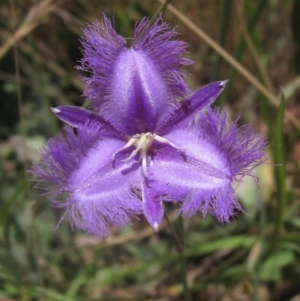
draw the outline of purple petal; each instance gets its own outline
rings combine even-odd
[[[154,195],[152,190],[148,183],[144,182],[142,188],[143,213],[150,225],[157,231],[160,224],[162,220],[164,213],[164,209],[160,197]]]
[[[189,90],[184,82],[185,74],[181,67],[190,64],[192,61],[181,57],[187,45],[179,40],[169,40],[177,34],[167,24],[162,22],[161,18],[157,19],[153,26],[149,27],[145,18],[136,28],[132,48],[126,49],[124,40],[116,34],[109,20],[104,17],[103,23],[92,26],[85,30],[85,36],[83,40],[84,56],[81,69],[92,73],[91,77],[84,79],[87,87],[85,94],[91,101],[91,106],[120,131],[131,135],[143,132],[154,131],[158,124],[162,124],[163,120],[170,108],[169,104],[189,96]],[[112,39],[107,39],[110,34]]]
[[[180,123],[188,124],[205,108],[209,107],[217,98],[221,94],[224,89],[226,85],[227,81],[217,81],[206,85],[202,87],[197,90],[187,99],[182,101],[174,108],[172,112],[168,113],[170,115],[165,116],[164,123],[160,125],[156,132],[161,135],[169,131],[172,127],[176,126]]]
[[[52,204],[57,207],[65,207],[69,215],[71,224],[101,238],[109,234],[109,226],[121,227],[130,224],[130,216],[134,214],[140,214],[142,211],[142,203],[137,196],[133,194],[132,189],[136,189],[140,184],[140,174],[139,165],[135,160],[119,161],[113,162],[112,155],[125,143],[117,139],[107,138],[104,140],[99,139],[99,133],[95,127],[93,130],[89,127],[82,127],[77,130],[78,134],[77,136],[70,127],[66,129],[66,140],[61,136],[55,139],[50,140],[48,146],[41,153],[42,159],[42,163],[34,167],[32,172],[40,177],[42,181],[46,181],[54,190],[49,194]],[[61,202],[60,199],[67,193],[67,200]]]
[[[165,188],[169,187],[172,192],[172,196],[175,200],[188,194],[191,189],[213,189],[218,186],[226,185],[230,182],[231,176],[227,161],[226,154],[222,153],[212,144],[199,139],[198,135],[194,132],[187,130],[176,130],[169,134],[165,138],[182,148],[183,151],[177,150],[167,146],[158,151],[151,166],[151,179],[156,183],[152,186],[157,188],[156,181],[160,183],[161,187]]]
[[[99,237],[103,237],[109,235],[109,226],[122,227],[131,224],[130,217],[142,213],[142,204],[138,197],[130,190],[136,188],[138,184],[138,176],[140,173],[137,166],[130,162],[126,162],[119,165],[115,168],[112,168],[111,164],[102,166],[94,169],[94,174],[89,177],[83,176],[84,180],[78,181],[82,175],[82,171],[87,172],[89,167],[93,164],[92,160],[83,164],[78,172],[74,173],[72,180],[75,185],[78,183],[79,187],[72,192],[69,199],[68,210],[71,219],[71,223],[77,227],[82,229],[88,233],[95,234]],[[94,159],[94,164],[98,167],[98,157],[95,152]],[[100,145],[96,150],[99,154],[99,149],[103,149],[104,145]],[[94,157],[90,154],[90,158]]]
[[[122,137],[122,133],[119,132],[112,127],[112,125],[97,114],[91,111],[87,110],[83,108],[72,106],[60,106],[55,108],[51,108],[52,112],[56,115],[56,117],[68,125],[77,128],[90,124],[96,124],[99,126],[99,130],[103,134],[107,135],[112,136]]]
[[[168,105],[168,92],[167,87],[163,80],[154,63],[143,52],[132,49],[126,49],[121,53],[116,62],[110,86],[110,100],[105,105],[102,110],[102,114],[109,117],[110,122],[118,129],[129,134],[134,134],[144,132],[153,131],[160,117],[160,113],[166,110]]]
[[[151,167],[151,177],[156,193],[166,194],[165,201],[177,201],[184,197],[181,213],[185,216],[189,216],[200,210],[203,214],[209,213],[214,215],[222,222],[228,222],[231,216],[235,215],[235,210],[242,210],[234,196],[234,191],[231,186],[232,180],[240,180],[245,175],[252,175],[252,169],[264,161],[264,149],[266,145],[264,139],[259,135],[253,134],[249,126],[239,129],[235,123],[230,124],[225,114],[220,114],[216,111],[208,110],[208,112],[200,115],[197,123],[193,123],[193,127],[175,129],[164,137],[184,150],[184,152],[167,147],[161,148],[154,157],[154,161]]]

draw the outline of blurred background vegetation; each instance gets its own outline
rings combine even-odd
[[[84,100],[81,96],[84,87],[79,78],[79,71],[73,68],[81,57],[78,39],[85,24],[95,22],[104,13],[111,17],[118,32],[125,37],[131,37],[134,24],[145,16],[153,16],[162,4],[158,0],[1,0],[0,5],[0,301],[26,300],[184,300],[177,254],[167,223],[163,223],[158,234],[142,219],[133,221],[133,226],[120,230],[114,230],[112,235],[102,242],[79,231],[72,231],[66,218],[61,224],[58,230],[54,230],[63,213],[49,207],[47,199],[41,195],[41,191],[34,190],[27,171],[32,161],[38,161],[37,150],[62,129],[62,124],[49,112],[49,107],[65,104],[82,105]],[[203,218],[199,215],[184,221],[185,239],[186,274],[192,300],[225,301],[235,300],[300,301],[300,133],[299,129],[300,101],[300,0],[174,0],[169,2],[182,14],[177,14],[168,6],[163,13],[164,18],[181,33],[180,38],[190,44],[188,56],[197,62],[188,69],[190,87],[194,89],[216,79],[231,79],[226,91],[217,102],[233,119],[240,115],[240,124],[253,123],[255,130],[266,135],[269,141],[268,162],[255,171],[259,179],[260,190],[249,178],[236,191],[246,213],[241,213],[227,225],[220,225],[211,217]],[[200,38],[184,17],[221,45],[221,51]],[[243,68],[236,72],[224,58],[224,49]],[[242,70],[250,71],[250,78]],[[171,213],[170,219],[177,220]]]

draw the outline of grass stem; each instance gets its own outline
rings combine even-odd
[[[276,95],[274,95],[253,75],[241,64],[232,56],[226,51],[200,28],[171,4],[167,5],[167,9],[175,15],[179,19],[192,31],[199,37],[203,40],[219,54],[251,84],[262,94],[268,99],[271,104],[277,108],[279,107],[279,102]],[[290,112],[286,110],[285,114],[297,129],[300,130],[300,123],[294,115]],[[162,0],[157,1],[162,2]]]
[[[178,217],[177,228],[179,235],[180,236],[178,236],[171,223],[166,213],[165,216],[173,238],[175,246],[175,249],[179,256],[180,269],[182,285],[183,287],[184,301],[191,301],[191,299],[189,287],[187,282],[186,271],[186,262],[184,252],[184,231],[183,218],[180,216]]]
[[[275,167],[275,175],[277,191],[277,211],[275,225],[273,240],[272,245],[272,250],[276,249],[278,242],[280,238],[283,227],[286,208],[287,202],[287,194],[285,182],[286,178],[286,166],[285,161],[283,135],[285,100],[284,95],[282,95],[281,100],[280,106],[275,126],[274,141],[274,160],[276,164],[280,165]]]

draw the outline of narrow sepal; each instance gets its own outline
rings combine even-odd
[[[229,80],[225,80],[223,81],[218,81],[210,83],[198,89],[192,94],[187,103],[188,107],[191,112],[194,111],[198,112],[206,107],[210,106],[217,98],[222,92],[226,86],[227,81]]]
[[[164,213],[164,209],[160,197],[154,195],[153,191],[145,179],[142,184],[142,195],[143,209],[143,213],[150,225],[157,231],[162,220]]]
[[[217,81],[206,85],[202,87],[197,90],[188,98],[180,102],[175,106],[171,112],[168,112],[168,116],[165,116],[164,123],[157,129],[157,133],[163,134],[171,130],[172,127],[175,127],[179,124],[183,123],[187,124],[193,121],[196,116],[204,109],[209,107],[217,98],[222,92],[226,86],[227,80],[223,81]]]
[[[121,137],[125,135],[116,130],[109,122],[104,119],[98,114],[86,109],[74,106],[58,106],[60,107],[50,108],[57,118],[69,125],[75,128],[79,128],[84,126],[95,125],[98,127],[98,131],[102,133],[107,135]]]

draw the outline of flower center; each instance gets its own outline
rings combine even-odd
[[[139,152],[142,164],[142,168],[144,176],[147,176],[148,157],[148,153],[154,141],[156,141],[160,143],[165,144],[182,152],[184,152],[184,150],[180,148],[180,147],[168,140],[154,133],[146,132],[148,133],[144,133],[133,135],[124,146],[117,150],[113,155],[113,161],[114,161],[118,153],[119,153],[133,146],[135,148],[132,152],[125,160],[129,160],[136,156]]]

